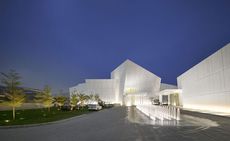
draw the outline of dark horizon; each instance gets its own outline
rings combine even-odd
[[[98,1],[79,1],[71,0],[67,1],[55,0],[49,0],[33,1],[25,0],[21,1],[5,0],[0,0],[0,43],[1,47],[0,54],[0,72],[7,72],[11,69],[14,69],[22,75],[23,86],[28,87],[42,89],[44,85],[49,84],[55,93],[61,89],[67,92],[68,88],[84,81],[84,79],[105,78],[110,78],[110,72],[127,59],[129,59],[162,78],[162,82],[176,85],[176,77],[183,73],[210,55],[230,42],[230,1],[226,0],[201,1],[197,0],[193,1],[184,1],[180,0],[163,2],[164,1],[108,1],[104,0]]]

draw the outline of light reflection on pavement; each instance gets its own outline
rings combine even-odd
[[[143,124],[144,125],[153,125],[156,129],[157,127],[155,126],[197,126],[200,130],[204,130],[209,128],[210,127],[216,127],[220,125],[215,121],[213,121],[209,119],[192,116],[191,115],[181,114],[181,119],[180,121],[174,120],[166,120],[168,119],[162,120],[153,120],[148,117],[145,115],[140,111],[137,108],[133,107],[128,107],[127,110],[127,120],[133,123]]]

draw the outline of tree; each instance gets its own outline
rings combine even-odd
[[[48,111],[50,111],[50,107],[54,106],[53,105],[53,99],[51,91],[51,89],[47,84],[44,88],[44,90],[36,95],[35,98],[35,102],[37,103],[41,103],[44,107],[48,109]]]
[[[94,100],[94,95],[92,94],[90,95],[89,96],[89,100],[91,101],[91,105],[92,103],[95,99]]]
[[[81,93],[77,95],[79,99],[80,103],[80,106],[83,107],[84,106],[85,98],[86,98],[84,94]]]
[[[64,105],[67,99],[65,96],[57,96],[56,98],[55,96],[55,101],[59,107],[60,108]]]
[[[104,107],[105,106],[105,102],[103,102],[100,98],[98,94],[96,94],[95,96],[94,94],[94,98],[97,103],[101,106]]]
[[[94,97],[95,101],[100,102],[98,101],[102,101],[101,100],[98,94],[94,95]]]
[[[90,101],[90,96],[89,95],[85,95],[84,98],[84,102],[88,103],[89,99]]]
[[[72,94],[71,97],[70,102],[71,106],[71,110],[73,110],[73,109],[77,104],[79,101],[79,99],[77,95],[76,94]]]
[[[16,107],[20,107],[24,102],[26,98],[25,99],[25,95],[22,89],[18,87],[21,85],[20,78],[21,78],[18,73],[17,73],[13,70],[10,71],[10,72],[6,74],[7,73],[1,73],[2,77],[1,80],[2,84],[4,84],[6,88],[6,91],[4,92],[6,97],[6,102],[5,100],[2,104],[6,105],[7,106],[12,107],[12,114],[14,120],[15,118],[15,111]]]

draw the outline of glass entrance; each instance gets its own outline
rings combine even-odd
[[[173,93],[175,94],[171,94],[169,95],[170,99],[170,105],[177,106],[179,106],[179,94],[177,93]]]

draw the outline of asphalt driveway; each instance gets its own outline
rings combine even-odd
[[[185,141],[183,140],[190,141],[196,140],[203,141],[230,141],[230,119],[228,118],[196,113],[188,112],[182,112],[182,120],[179,122],[172,121],[160,122],[153,122],[140,112],[134,107],[113,107],[115,108],[108,109],[74,118],[70,120],[53,124],[40,126],[21,128],[16,128],[0,129],[0,141],[92,141],[160,141]]]

